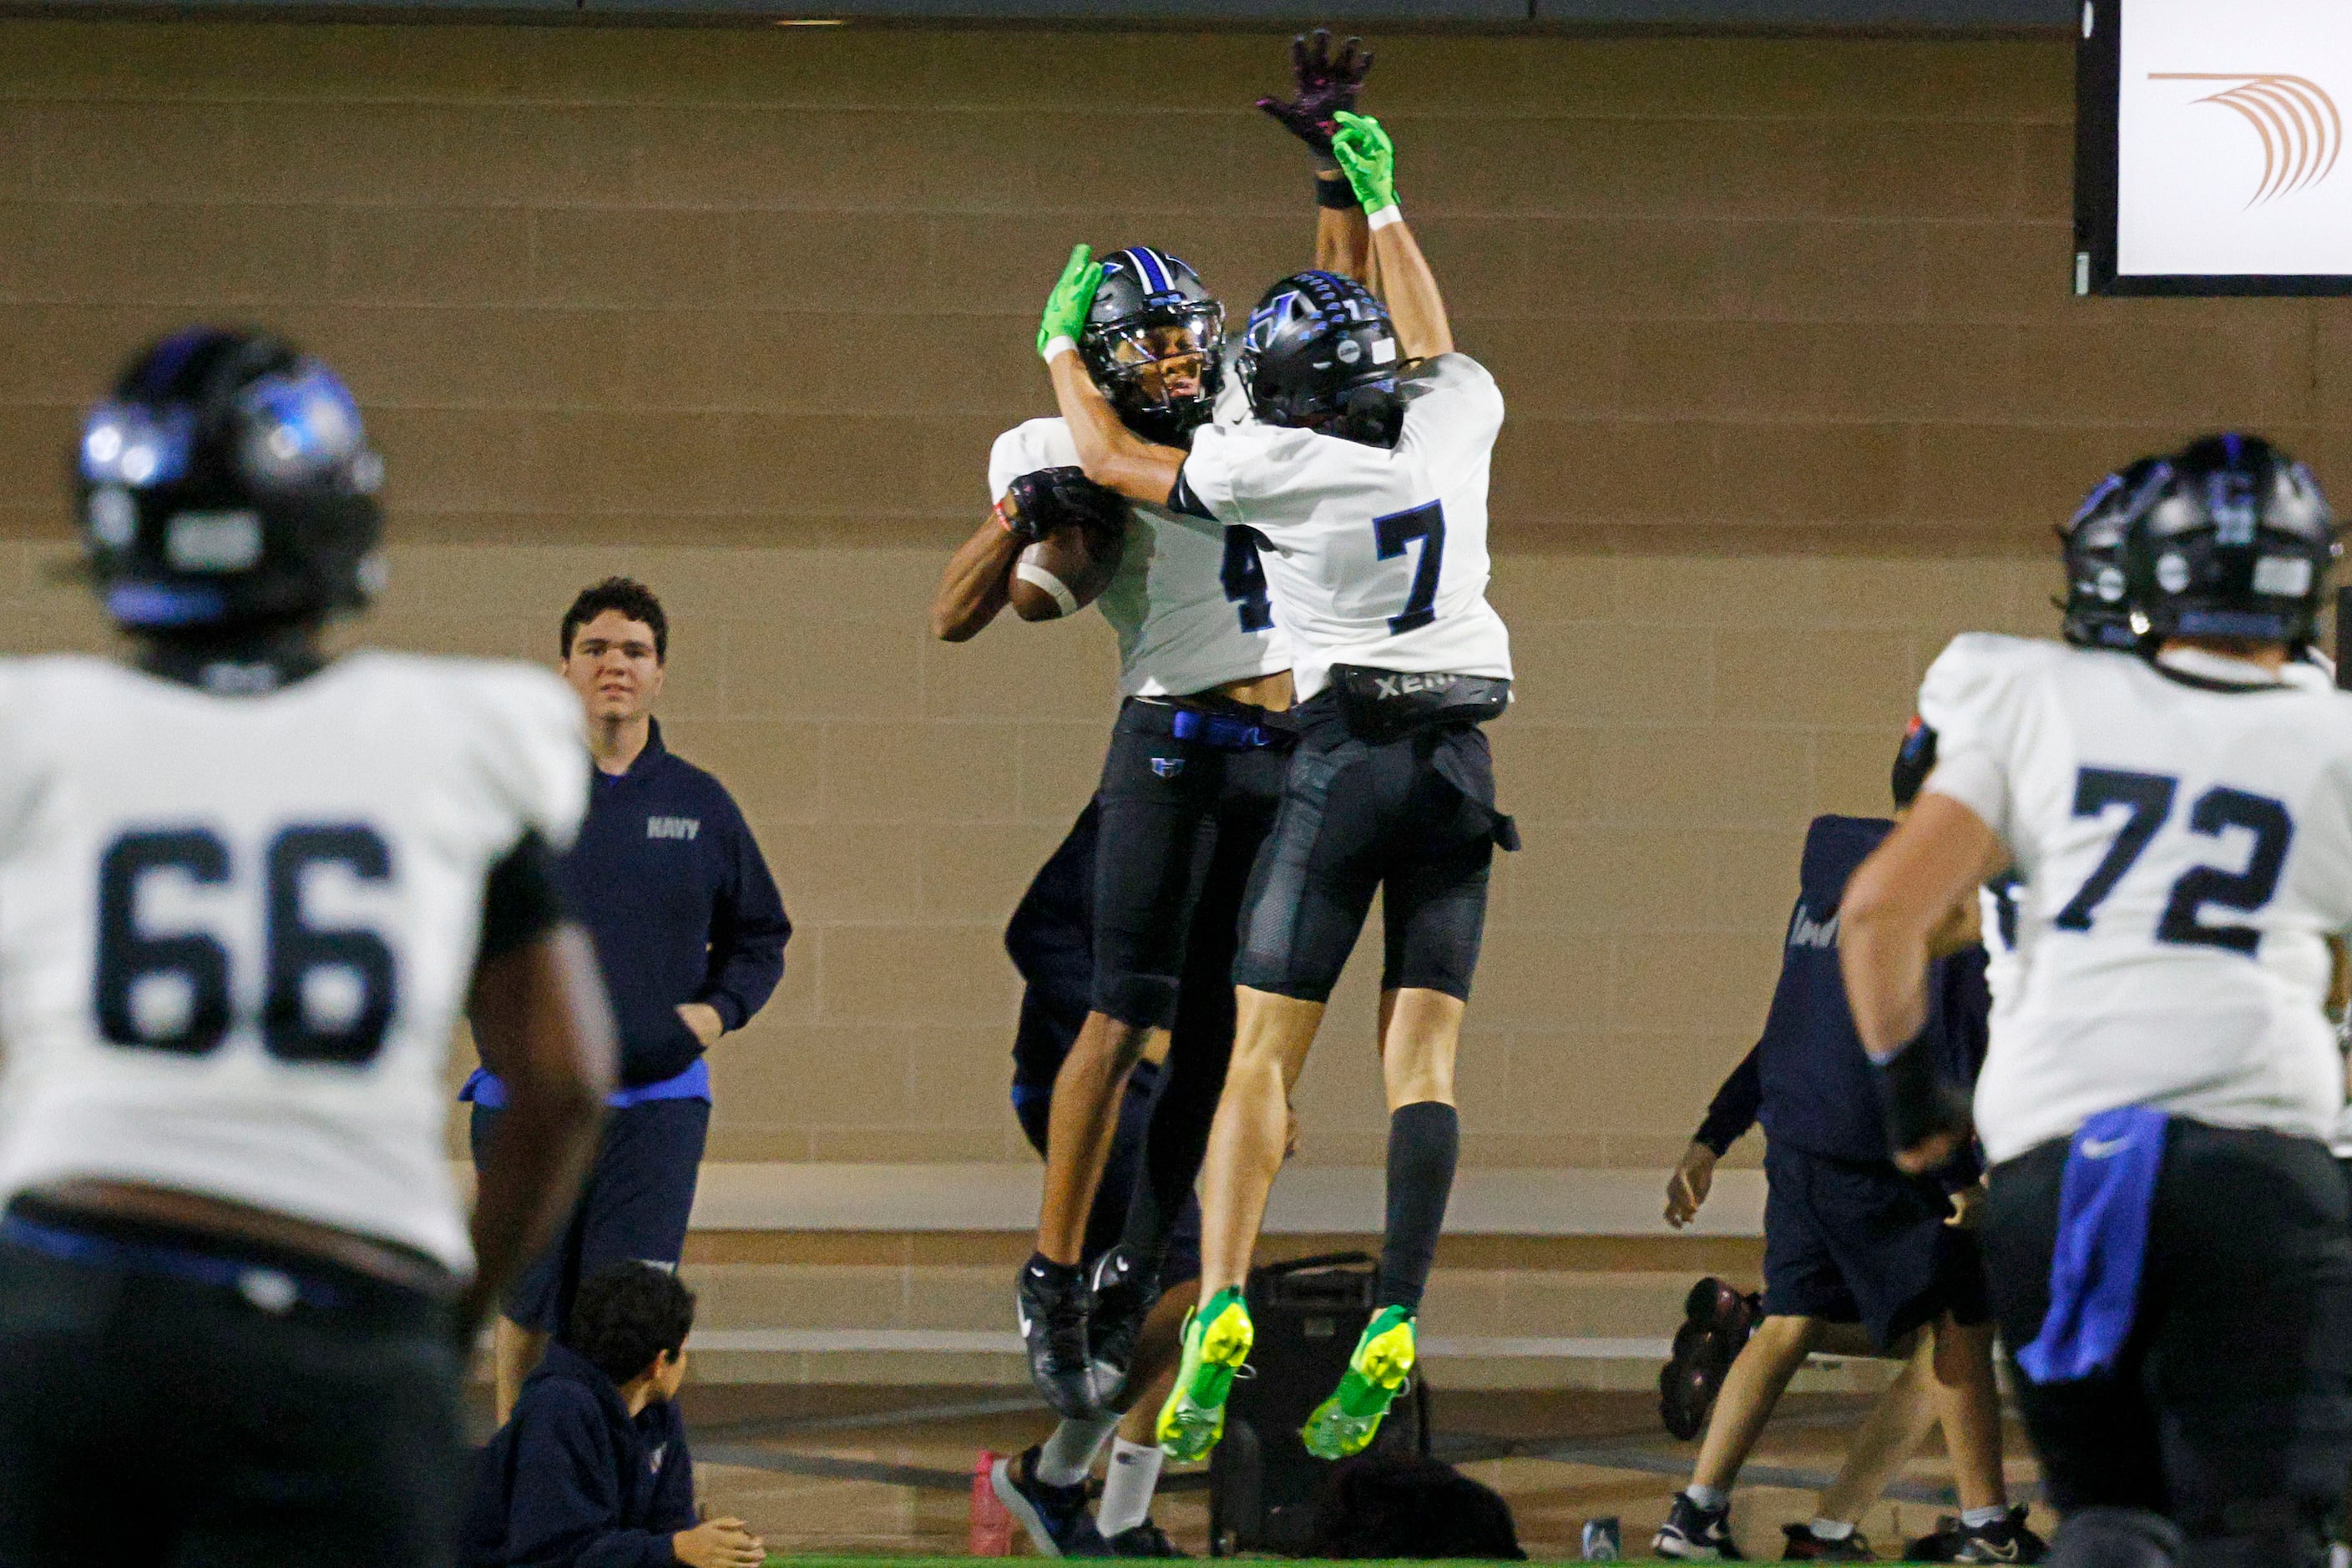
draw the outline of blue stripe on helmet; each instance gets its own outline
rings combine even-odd
[[[1137,247],[1129,253],[1137,260],[1143,274],[1148,293],[1160,293],[1173,289],[1172,276],[1164,260],[1156,251],[1148,247]]]

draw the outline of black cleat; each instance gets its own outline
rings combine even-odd
[[[1092,1303],[1088,1346],[1096,1381],[1096,1397],[1100,1406],[1109,1408],[1123,1392],[1139,1334],[1160,1293],[1155,1275],[1146,1276],[1136,1255],[1123,1245],[1112,1247],[1096,1263],[1091,1280]]]
[[[1039,1481],[1034,1474],[1042,1447],[1034,1446],[1016,1458],[998,1458],[991,1468],[991,1488],[1013,1519],[1020,1523],[1038,1553],[1047,1557],[1106,1557],[1113,1554],[1111,1548],[1101,1537],[1087,1512],[1087,1488],[1083,1480],[1063,1488]]]
[[[1016,1311],[1034,1386],[1051,1408],[1066,1418],[1089,1418],[1098,1414],[1095,1376],[1087,1353],[1088,1290],[1076,1267],[1054,1265],[1035,1255],[1021,1269],[1016,1294]]]
[[[1715,1561],[1745,1561],[1728,1529],[1729,1504],[1714,1510],[1703,1509],[1685,1493],[1675,1495],[1667,1520],[1653,1541],[1652,1549],[1658,1557],[1677,1560]]]
[[[1942,1516],[1935,1531],[1908,1544],[1906,1556],[1920,1563],[2035,1563],[2042,1561],[2048,1544],[2027,1526],[2028,1507],[2017,1504],[2001,1520],[1988,1525],[1969,1527],[1955,1516]]]
[[[1695,1284],[1685,1300],[1685,1321],[1675,1336],[1670,1361],[1660,1373],[1661,1418],[1671,1436],[1685,1441],[1697,1436],[1704,1429],[1725,1377],[1760,1317],[1760,1302],[1712,1276]]]
[[[1874,1562],[1879,1561],[1865,1537],[1856,1531],[1839,1540],[1828,1540],[1814,1535],[1809,1523],[1793,1523],[1782,1526],[1786,1539],[1781,1561]]]
[[[1111,1554],[1117,1557],[1181,1559],[1189,1556],[1175,1546],[1160,1526],[1149,1519],[1142,1522],[1107,1539]]]

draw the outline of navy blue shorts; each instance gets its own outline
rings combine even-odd
[[[1165,1068],[1145,1061],[1136,1067],[1123,1096],[1111,1147],[1089,1215],[1081,1257],[1082,1267],[1088,1268],[1120,1239],[1134,1191],[1144,1175],[1144,1147]],[[1162,1292],[1198,1279],[1201,1274],[1202,1217],[1197,1196],[1189,1198],[1169,1238],[1159,1280]],[[1015,1084],[1013,1090],[1013,1109],[1025,1136],[1042,1158],[1045,1155],[1052,1095],[1052,1087]]]
[[[1841,1162],[1768,1142],[1764,1314],[1809,1317],[1834,1323],[1862,1323],[1880,1349],[1948,1312],[1960,1324],[1983,1323],[1990,1317],[1984,1271],[1974,1235],[1944,1223],[1951,1213],[1950,1200],[1930,1179],[1906,1177],[1890,1163]]]
[[[580,1281],[615,1262],[633,1259],[675,1268],[682,1254],[711,1110],[708,1100],[663,1099],[610,1111],[580,1202],[551,1248],[527,1265],[507,1297],[502,1311],[509,1320],[528,1329],[561,1335]],[[475,1104],[470,1127],[471,1144],[478,1166],[500,1111]]]

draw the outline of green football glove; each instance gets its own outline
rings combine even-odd
[[[1397,205],[1394,191],[1394,149],[1391,140],[1376,120],[1342,110],[1334,116],[1339,127],[1332,139],[1333,154],[1356,194],[1364,211],[1369,214]]]
[[[1091,259],[1090,247],[1081,244],[1074,247],[1068,261],[1047,300],[1039,329],[1037,346],[1042,357],[1054,339],[1066,337],[1076,342],[1084,329],[1089,309],[1103,275],[1103,268]]]

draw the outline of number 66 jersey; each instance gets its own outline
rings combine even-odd
[[[158,1185],[245,1204],[421,1250],[461,1275],[471,1271],[468,1241],[444,1152],[445,1058],[476,963],[487,875],[534,832],[555,849],[571,843],[584,807],[588,772],[578,700],[553,675],[518,664],[357,652],[278,690],[223,696],[99,659],[64,657],[0,662],[0,1194],[79,1177]]]
[[[1956,638],[1927,672],[1918,710],[1938,732],[1938,765],[1925,788],[1963,803],[2008,843],[2017,871],[2019,994],[2000,1012],[1974,1106],[1979,1133],[1994,1163],[2074,1131],[2089,1114],[2140,1104],[2222,1125],[2326,1139],[2345,1101],[2343,1066],[2322,1008],[2331,969],[2326,937],[2352,928],[2352,698],[2238,659],[2179,649],[2159,658],[1974,633]]]

